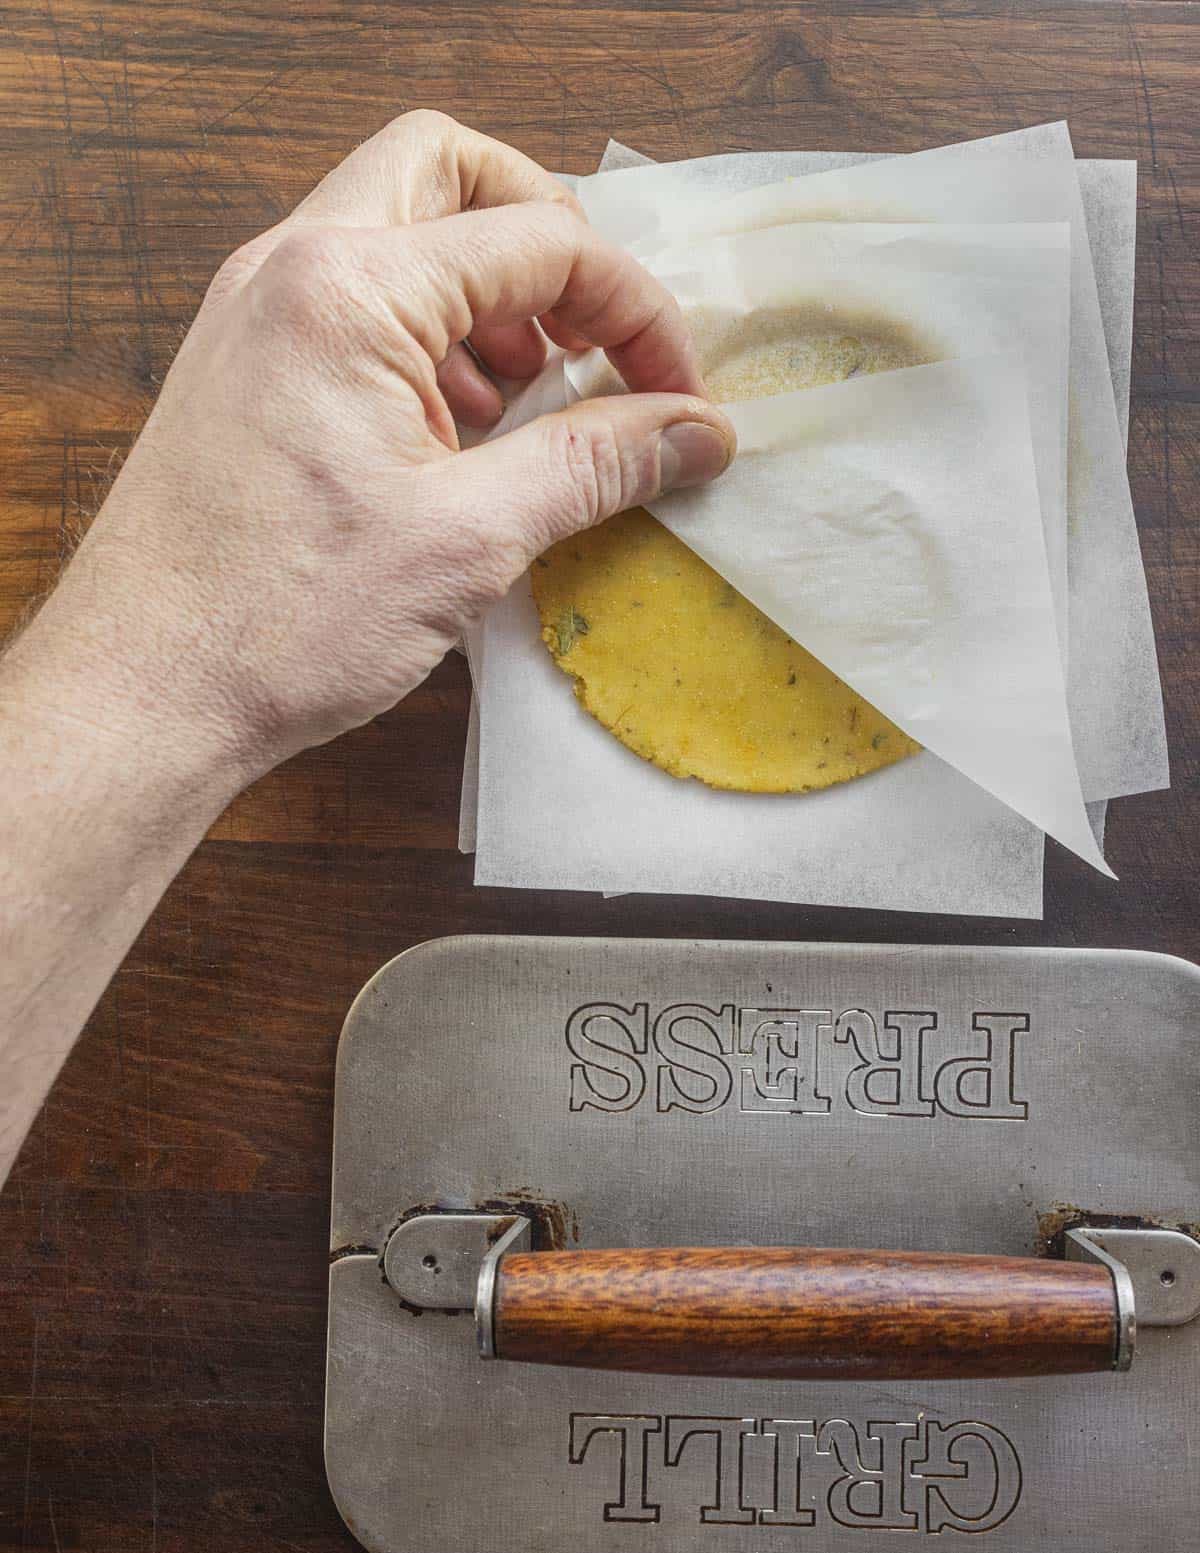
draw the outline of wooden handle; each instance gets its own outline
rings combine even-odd
[[[672,1249],[573,1251],[507,1255],[499,1263],[494,1306],[495,1355],[502,1359],[652,1373],[792,1379],[881,1379],[1032,1376],[1112,1369],[1117,1339],[1116,1301],[1110,1272],[1092,1264],[991,1256],[820,1249],[746,1248],[682,1248]]]

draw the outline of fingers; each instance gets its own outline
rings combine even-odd
[[[579,239],[588,230],[577,201],[553,176],[522,154],[439,113],[423,110],[401,116],[354,151],[282,222],[234,254],[212,286],[214,300],[246,283],[288,234],[305,227],[343,225],[381,229],[432,223],[472,210],[504,214],[503,207],[532,203],[561,213],[557,240],[530,228],[551,226],[544,215],[511,228],[500,224],[486,234],[499,246],[464,263],[455,303],[478,306],[467,333],[482,362],[497,375],[517,379],[534,377],[545,359],[545,340],[533,321],[539,317],[548,336],[566,349],[602,344],[629,385],[636,389],[705,393],[688,337],[670,297],[630,260],[603,245]],[[448,402],[469,425],[490,425],[492,402],[484,379],[461,354],[448,361],[449,348],[467,336],[452,329],[432,332],[431,359],[447,361],[440,375]],[[505,290],[514,264],[555,260],[549,284],[539,288],[546,305],[536,308],[518,303],[505,316]],[[442,233],[425,256],[430,263],[445,265],[446,247],[458,241],[458,231]],[[506,273],[499,287],[480,286],[487,268]],[[596,288],[611,285],[612,295],[605,299]]]
[[[393,313],[435,362],[443,359],[451,346],[481,328],[493,329],[542,318],[552,337],[568,336],[602,348],[633,391],[706,394],[691,340],[676,302],[665,288],[624,251],[602,240],[585,222],[560,205],[528,204],[452,216],[403,231],[381,230],[362,234],[363,265],[386,294]]]
[[[559,322],[550,314],[539,320],[542,327],[553,342],[564,350],[577,351],[589,348],[590,342],[580,335]]]
[[[467,426],[478,429],[488,428],[498,421],[504,409],[503,399],[497,387],[485,376],[465,345],[455,344],[437,370],[437,383],[455,420]]]
[[[501,377],[523,381],[535,377],[545,363],[547,353],[545,337],[533,321],[512,325],[479,325],[470,334],[470,345],[489,370]]]
[[[523,154],[434,110],[417,110],[398,117],[344,158],[284,220],[246,245],[227,262],[217,294],[244,282],[288,233],[309,225],[334,225],[374,227],[411,225],[462,211],[530,201],[558,203],[582,216],[582,206],[558,179]]]
[[[474,429],[485,429],[494,425],[503,413],[504,403],[500,390],[481,368],[480,363],[498,377],[522,382],[535,377],[546,361],[546,339],[533,323],[491,327],[482,326],[471,333],[468,345],[454,344],[436,372],[438,386],[455,420]]]
[[[530,201],[550,201],[580,212],[578,202],[558,179],[514,148],[478,132],[439,112],[419,109],[395,119],[333,169],[292,215],[305,222],[374,226],[412,224],[463,211]]]
[[[482,551],[507,557],[507,572],[495,585],[504,589],[548,545],[617,512],[649,501],[666,491],[704,483],[723,472],[736,448],[735,432],[722,411],[704,401],[677,395],[647,394],[587,400],[422,472],[437,483],[437,503],[451,529],[472,528]]]

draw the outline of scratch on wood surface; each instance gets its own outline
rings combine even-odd
[[[74,148],[79,154],[93,149],[115,135],[116,129],[112,114],[112,106],[104,87],[98,82],[76,61],[74,67],[79,76],[91,87],[97,99],[106,110],[107,122],[105,127],[77,138]],[[180,84],[205,67],[198,65],[193,65],[133,96],[132,107],[139,108],[157,94],[171,86]]]
[[[1167,167],[1167,176],[1172,192],[1173,207],[1177,222],[1180,236],[1186,239],[1187,235],[1185,215],[1174,167]]]
[[[974,52],[966,47],[962,40],[959,29],[953,25],[954,18],[948,16],[944,6],[939,3],[934,6],[941,26],[942,36],[949,42],[968,73],[984,93],[1005,104],[1010,126],[1014,128],[1020,127],[1024,121],[1010,93],[1003,84],[1006,78],[1004,72],[998,72],[998,83],[990,80],[981,67]]]
[[[54,49],[59,68],[63,102],[63,120],[68,146],[72,152],[76,152],[78,148],[74,130],[72,115],[72,104],[64,48],[53,5],[52,0],[46,0],[45,10],[53,38]]]
[[[152,1534],[151,1553],[157,1553],[158,1543],[158,1522],[159,1518],[157,1469],[155,1447],[151,1440],[150,1449],[152,1511]]]
[[[1158,170],[1157,141],[1149,84],[1147,78],[1141,48],[1136,35],[1136,25],[1131,11],[1127,9],[1126,14],[1128,33],[1131,46],[1136,62],[1142,97],[1145,110],[1146,127],[1149,141],[1151,170],[1156,174]]]
[[[4,249],[12,245],[18,234],[23,231],[38,208],[38,199],[32,198],[15,215],[7,228],[0,235],[0,249]]]
[[[140,167],[140,146],[135,106],[129,78],[128,50],[123,44],[121,54],[121,78],[118,96],[118,110],[121,120],[115,148],[117,180],[121,195],[122,216],[118,223],[118,232],[133,295],[135,324],[139,348],[139,376],[148,383],[152,378],[153,356],[149,303],[152,298],[164,313],[148,262],[141,200],[143,183]]]
[[[63,184],[58,163],[50,162],[40,176],[40,207],[44,225],[50,230],[51,252],[57,275],[56,293],[62,308],[62,327],[65,351],[70,352],[74,344],[75,321],[74,289],[75,271],[75,232],[69,196]]]
[[[205,134],[220,126],[247,108],[257,103],[282,81],[289,78],[303,68],[300,62],[292,65],[279,68],[263,83],[252,92],[228,108],[216,117],[205,121],[201,127]]]
[[[566,90],[566,83],[563,76],[555,67],[553,59],[537,51],[526,42],[516,24],[494,15],[490,19],[493,26],[513,44],[540,73],[560,88]]]
[[[27,1440],[22,1539],[22,1550],[28,1546],[31,1491],[33,1471],[33,1454],[41,1321],[40,1317],[35,1317],[34,1326],[29,1394],[29,1410]]]

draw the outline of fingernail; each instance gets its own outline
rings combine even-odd
[[[715,428],[705,422],[683,421],[671,425],[662,432],[660,439],[660,489],[666,491],[703,484],[719,475],[729,463],[732,450],[726,438]]]

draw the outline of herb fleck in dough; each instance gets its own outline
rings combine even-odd
[[[827,787],[896,762],[920,747],[796,643],[643,509],[632,509],[555,546],[533,566],[532,583],[545,643],[560,667],[574,678],[574,693],[585,708],[632,750],[676,777],[694,777],[714,787],[760,793],[800,792]]]

